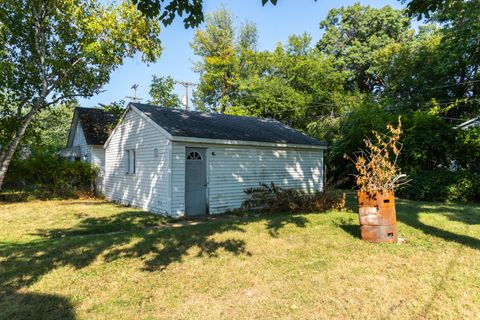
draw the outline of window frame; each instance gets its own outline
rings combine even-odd
[[[136,173],[136,153],[135,149],[131,149],[130,152],[130,162],[131,160],[130,167],[130,174],[135,175]]]
[[[136,150],[134,149],[127,149],[126,152],[126,174],[129,175],[135,175],[136,173]]]

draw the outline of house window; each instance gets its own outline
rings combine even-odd
[[[158,158],[159,156],[158,149],[156,148],[154,148],[154,158]]]
[[[131,149],[126,151],[126,173],[129,174],[135,174],[136,172],[136,153],[134,149]]]
[[[188,154],[186,159],[189,160],[202,160],[202,158],[201,154],[195,151],[193,151]]]

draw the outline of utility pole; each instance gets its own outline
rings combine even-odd
[[[176,84],[180,84],[180,85],[184,86],[185,90],[185,103],[186,111],[189,111],[189,101],[188,90],[190,86],[197,86],[198,84],[190,82],[184,81],[175,81]]]
[[[133,96],[127,96],[126,98],[130,99],[133,102],[138,102],[143,99],[138,97],[137,96],[137,90],[139,87],[139,85],[138,84],[134,84],[134,86],[133,84],[131,88],[133,91]]]

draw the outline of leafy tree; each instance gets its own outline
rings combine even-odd
[[[344,157],[345,154],[351,155],[364,145],[363,141],[366,137],[373,138],[372,133],[374,131],[384,133],[387,123],[391,124],[396,123],[396,118],[390,114],[386,113],[383,109],[370,95],[364,94],[356,94],[356,100],[340,118],[338,121],[338,135],[334,136],[326,155],[327,166],[329,183],[339,186],[353,186],[352,172],[354,174],[354,166],[352,162]],[[329,129],[328,125],[325,129]]]
[[[403,143],[404,143],[404,148],[401,159],[401,167],[409,172],[417,168],[432,170],[438,167],[449,167],[455,148],[456,133],[453,129],[451,125],[446,124],[439,116],[428,112],[420,111],[415,111],[412,116],[404,119],[405,127]]]
[[[462,0],[413,0],[411,1],[401,0],[402,3],[407,3],[406,7],[408,12],[409,16],[417,16],[418,20],[420,20],[423,18],[430,18],[437,13],[443,13],[453,9],[458,9],[463,4],[461,3],[466,1]]]
[[[440,45],[440,49],[443,62],[443,67],[447,80],[443,84],[448,92],[451,100],[465,98],[468,100],[461,104],[457,110],[451,110],[450,115],[451,117],[479,115],[480,109],[480,104],[478,100],[480,93],[480,0],[474,0],[470,1],[454,1],[453,4],[448,6],[448,10],[441,11],[436,14],[436,21],[442,24],[442,32],[443,36]]]
[[[440,45],[442,38],[441,30],[435,25],[419,26],[419,32],[415,34],[412,32],[400,43],[394,43],[387,46],[377,52],[377,68],[382,76],[384,84],[381,96],[384,100],[384,104],[391,110],[396,110],[400,112],[404,112],[410,110],[422,109],[427,110],[434,106],[432,102],[433,99],[440,101],[450,100],[447,91],[443,85],[447,80],[447,76],[444,71],[445,63],[440,52]]]
[[[467,201],[480,200],[480,174],[476,159],[480,153],[480,140],[479,131],[456,130],[436,114],[430,111],[428,112],[417,110],[409,117],[405,117],[405,123],[408,128],[404,133],[404,146],[401,158],[401,166],[411,179],[410,183],[398,193],[403,197],[433,201]]]
[[[182,104],[178,96],[174,91],[175,82],[173,78],[169,76],[165,77],[161,76],[153,76],[152,81],[150,87],[150,95],[152,99],[149,103],[169,108],[181,108]]]
[[[256,28],[253,24],[247,23],[243,25],[238,38],[235,33],[235,25],[234,18],[229,10],[222,8],[207,16],[205,29],[200,29],[196,31],[191,47],[201,60],[195,64],[194,70],[200,74],[200,83],[195,94],[194,99],[198,109],[209,110],[224,113],[226,109],[232,106],[235,95],[238,89],[238,82],[240,78],[241,61],[246,62],[245,57],[255,48],[257,39]]]
[[[256,70],[257,61],[256,57],[258,50],[257,46],[258,42],[258,33],[257,28],[255,23],[247,21],[241,25],[238,37],[237,52],[239,60],[239,68],[240,78],[244,78],[249,76],[250,74]]]
[[[480,175],[480,162],[478,161],[480,158],[480,127],[476,127],[468,130],[458,130],[456,137],[456,148],[454,158],[458,163],[459,166],[469,171],[470,172],[474,172]],[[479,197],[480,195],[480,188],[479,190]]]
[[[379,9],[355,4],[355,5],[338,9],[332,9],[320,24],[320,28],[325,31],[317,45],[320,51],[335,58],[335,66],[341,70],[349,71],[349,79],[350,89],[358,88],[363,92],[379,91],[384,85],[383,79],[376,68],[377,50],[393,43],[401,42],[411,24],[401,10],[395,10],[388,6]]]
[[[98,92],[103,85],[108,82],[110,74],[122,63],[124,58],[140,53],[143,61],[155,61],[161,52],[159,37],[160,28],[157,21],[145,18],[130,2],[124,2],[119,5],[104,5],[94,0],[42,1],[16,0],[5,0],[0,3],[0,39],[1,101],[7,97],[12,104],[8,106],[2,103],[0,113],[11,125],[10,138],[0,151],[0,188],[1,188],[11,160],[23,136],[31,123],[43,109],[62,101],[67,101],[79,96],[90,96]]]
[[[300,129],[305,129],[307,125],[317,117],[336,112],[341,108],[343,97],[345,74],[336,70],[333,65],[331,60],[320,54],[316,49],[311,47],[311,37],[307,34],[291,36],[285,45],[279,44],[273,52],[258,52],[254,61],[255,68],[250,68],[250,74],[241,78],[239,92],[235,102],[236,109],[242,109],[245,114],[262,117],[274,118]]]
[[[165,26],[171,24],[177,15],[182,17],[185,12],[186,16],[183,20],[185,28],[191,28],[199,26],[204,21],[203,4],[203,0],[196,0],[192,1],[188,0],[134,0],[135,3],[140,11],[141,11],[151,18],[158,16]],[[261,0],[263,6],[270,2],[275,6],[278,0]]]
[[[432,20],[437,23],[419,27],[419,32],[410,36],[400,43],[394,43],[381,50],[377,56],[378,68],[384,79],[384,91],[382,95],[388,99],[388,105],[404,111],[411,108],[428,110],[434,106],[433,99],[442,105],[446,106],[456,102],[457,107],[447,111],[444,115],[451,118],[476,116],[480,109],[478,98],[480,91],[480,57],[478,53],[480,34],[480,23],[478,19],[480,12],[480,1],[468,1],[458,2],[447,11],[437,13]]]
[[[115,101],[109,104],[101,104],[98,106],[106,112],[114,116],[118,119],[123,115],[126,109],[126,102],[123,100],[118,100],[120,101]]]
[[[67,139],[69,128],[73,114],[73,108],[77,103],[68,101],[68,102],[52,105],[48,108],[42,109],[37,116],[32,120],[31,124],[26,131],[22,140],[18,148],[23,152],[17,152],[17,156],[23,157],[32,153],[47,152],[55,152],[64,147]],[[0,118],[0,146],[8,144],[11,139],[11,135],[13,131],[18,124],[14,116],[3,114]],[[0,108],[4,111],[8,110],[8,106]]]
[[[33,153],[50,152],[56,152],[65,147],[73,115],[74,108],[78,104],[74,101],[68,101],[66,102],[53,105],[46,109],[43,109],[34,120],[33,120],[26,133],[22,145],[30,149]]]

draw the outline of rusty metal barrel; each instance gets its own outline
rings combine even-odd
[[[398,240],[398,236],[396,215],[394,195],[393,191],[383,192],[373,192],[371,193],[359,191],[357,194],[358,198],[359,213],[359,217],[361,228],[361,236],[363,240],[376,243],[384,242],[389,243],[396,243]]]

